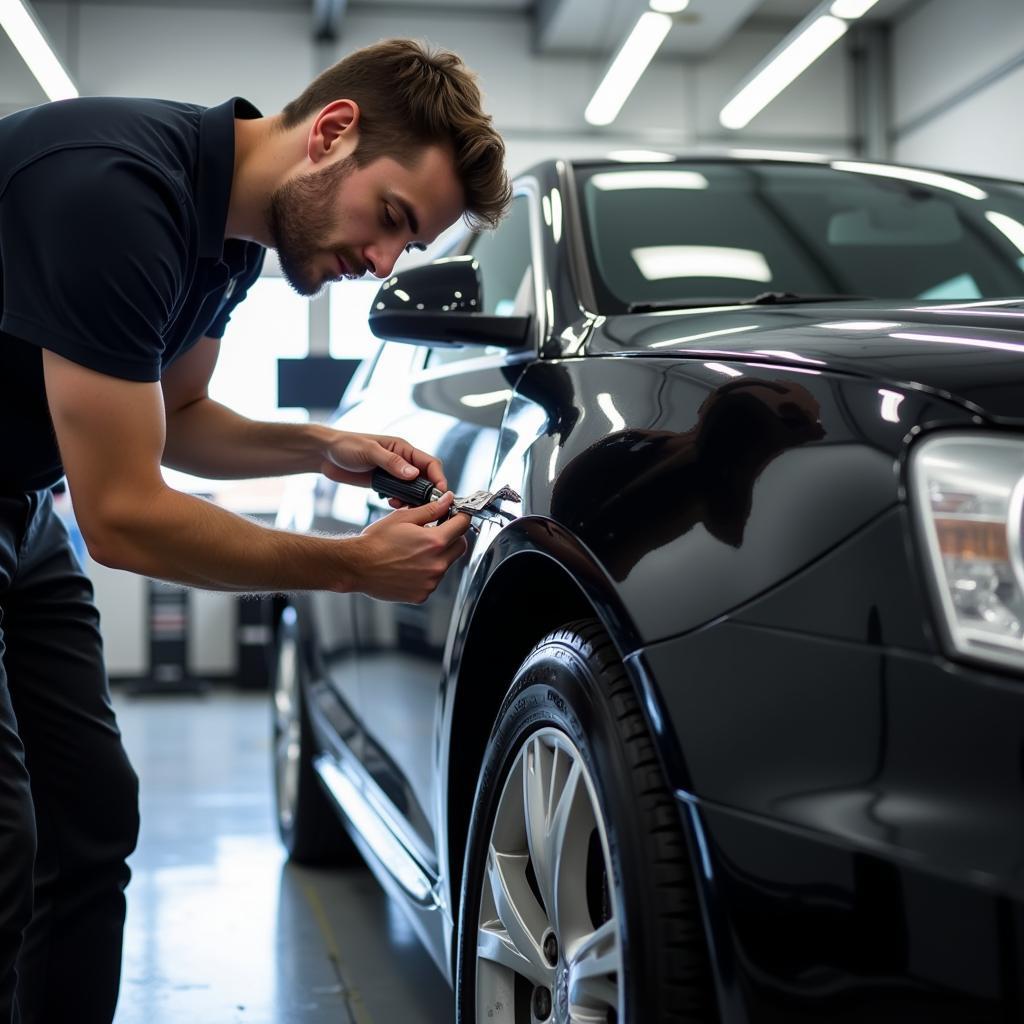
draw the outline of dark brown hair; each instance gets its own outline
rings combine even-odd
[[[353,154],[360,168],[382,156],[389,156],[408,166],[413,166],[426,145],[451,146],[456,172],[465,193],[466,219],[473,227],[496,225],[509,207],[512,191],[504,166],[505,145],[481,107],[481,95],[474,76],[456,54],[441,50],[432,51],[416,40],[391,39],[357,50],[320,74],[297,98],[282,110],[282,128],[291,128],[337,99],[353,99],[360,107],[359,142]]]

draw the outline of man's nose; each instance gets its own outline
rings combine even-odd
[[[364,253],[364,259],[371,274],[376,277],[382,279],[387,277],[391,274],[396,263],[403,250],[401,243],[393,245],[380,244],[370,247]]]

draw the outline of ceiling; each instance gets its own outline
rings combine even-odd
[[[691,0],[685,10],[674,18],[675,23],[660,52],[692,57],[710,57],[745,24],[760,24],[784,31],[798,23],[819,5],[819,0]],[[612,54],[627,36],[636,20],[648,7],[647,0],[536,0],[533,10],[537,26],[537,44],[540,51],[597,54]],[[892,20],[914,0],[878,0],[876,6],[864,16],[864,21],[878,23]],[[426,7],[431,0],[417,0]]]
[[[369,12],[373,9],[407,10],[420,15],[434,11],[469,15],[524,13],[535,19],[537,48],[542,52],[563,53],[611,54],[626,37],[642,12],[647,9],[647,0],[68,0],[74,4],[98,3],[131,6],[244,6],[293,8],[304,7],[309,10],[311,23],[321,24],[328,16],[336,27],[342,24],[347,11]],[[710,56],[742,26],[752,21],[780,29],[796,24],[818,5],[819,0],[691,0],[685,11],[674,16],[676,23],[665,44],[663,52],[694,56]],[[864,17],[865,22],[886,22],[899,16],[905,8],[921,0],[880,0]]]
[[[649,8],[646,0],[67,0],[73,4],[99,3],[132,6],[196,6],[306,8],[311,12],[311,27],[332,24],[337,31],[348,11],[366,13],[374,9],[405,10],[418,16],[441,11],[469,17],[518,13],[531,16],[535,24],[535,43],[539,52],[610,56],[623,42],[639,15]],[[818,5],[819,0],[691,0],[685,11],[675,17],[675,23],[661,52],[693,57],[711,57],[738,29],[750,22],[784,30],[796,24]],[[908,7],[921,0],[879,0],[863,21],[876,23],[894,20]]]

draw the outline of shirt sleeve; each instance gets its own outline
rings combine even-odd
[[[222,303],[214,319],[205,333],[210,338],[222,338],[235,308],[243,301],[252,285],[260,277],[266,252],[265,248],[254,243],[248,243],[249,250],[246,255],[246,267],[234,280],[234,285],[231,292]]]
[[[191,227],[172,181],[139,156],[113,148],[89,147],[61,150],[43,156],[16,173],[0,198],[0,263],[3,269],[3,312],[0,329],[101,373],[134,381],[159,380],[164,331],[184,291]]]

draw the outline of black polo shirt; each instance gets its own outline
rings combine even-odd
[[[63,474],[45,396],[41,348],[100,372],[131,381],[158,381],[164,369],[203,336],[221,337],[233,309],[259,274],[265,251],[259,244],[224,238],[234,163],[234,119],[261,116],[249,102],[236,98],[214,108],[147,99],[85,98],[44,104],[0,119],[0,494],[52,486]]]

